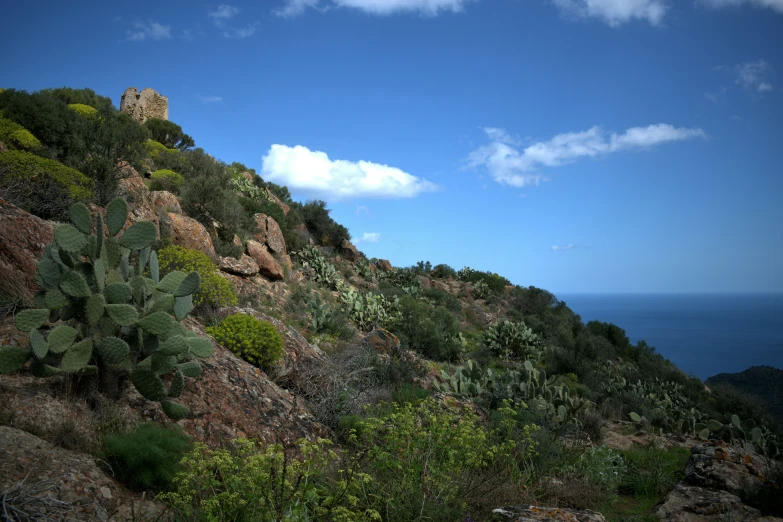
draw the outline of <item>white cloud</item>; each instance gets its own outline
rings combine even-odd
[[[258,23],[252,23],[254,24],[249,24],[243,27],[237,27],[227,28],[223,33],[224,38],[236,38],[241,39],[249,37],[254,34],[258,27]]]
[[[258,22],[250,23],[242,27],[229,26],[228,22],[235,17],[240,14],[241,10],[237,7],[224,4],[220,4],[215,11],[208,12],[208,16],[212,19],[215,26],[222,30],[222,35],[226,38],[235,38],[242,39],[252,36],[256,31],[258,27]]]
[[[758,7],[766,8],[770,8],[779,13],[783,13],[783,0],[701,0],[701,3],[708,5],[710,7],[716,8],[735,7],[747,4]]]
[[[616,27],[634,20],[645,20],[652,25],[657,25],[661,24],[668,8],[668,0],[551,0],[565,15],[580,18],[598,18],[612,27]]]
[[[217,7],[216,11],[208,12],[208,16],[213,19],[213,22],[219,27],[223,27],[228,19],[229,20],[241,12],[241,11],[238,7],[222,4]]]
[[[203,103],[215,103],[222,102],[222,97],[220,96],[199,96],[200,101]]]
[[[580,244],[569,243],[571,244],[563,245],[554,245],[549,248],[553,251],[560,251],[576,249],[585,248],[589,248],[585,246]]]
[[[438,186],[426,180],[416,177],[397,168],[367,161],[331,160],[325,152],[313,151],[301,145],[290,147],[285,145],[273,144],[263,159],[262,176],[266,179],[286,185],[292,189],[311,193],[333,199],[346,199],[358,197],[403,198],[415,197],[423,192],[438,190]]]
[[[658,124],[645,127],[630,128],[621,134],[614,133],[607,135],[600,127],[595,126],[586,131],[559,134],[547,141],[539,141],[520,149],[499,141],[494,141],[471,152],[466,161],[468,167],[485,167],[497,183],[518,187],[537,185],[548,178],[536,172],[538,166],[555,167],[570,163],[580,158],[600,156],[625,150],[649,148],[664,143],[684,140],[701,137],[705,138],[706,134],[700,129],[677,128],[667,124]],[[492,132],[485,131],[490,138],[499,135],[494,128]]]
[[[372,215],[368,207],[364,205],[360,205],[355,208],[355,213],[357,217],[361,217],[363,216],[372,219]]]
[[[749,90],[757,92],[762,92],[771,91],[774,87],[769,83],[768,78],[772,72],[772,68],[769,63],[762,59],[754,61],[742,63],[734,66],[732,70],[736,76],[735,83]]]
[[[353,240],[353,244],[366,243],[377,243],[380,239],[380,233],[374,232],[368,232],[370,233],[365,232],[362,236],[363,237]]]
[[[149,21],[149,23],[139,22],[134,23],[132,30],[126,31],[127,36],[127,40],[134,41],[143,41],[148,39],[155,40],[171,39],[171,34],[172,26]]]
[[[388,15],[403,12],[415,12],[425,15],[434,16],[445,11],[458,12],[462,10],[463,6],[473,0],[325,0],[327,9],[330,6],[352,8],[371,14],[380,15]],[[306,8],[321,8],[321,0],[285,0],[285,6],[275,12],[281,16],[295,16],[303,13]]]
[[[484,127],[483,129],[484,131],[492,141],[496,141],[510,145],[520,145],[521,141],[518,138],[510,136],[505,129],[492,127]]]

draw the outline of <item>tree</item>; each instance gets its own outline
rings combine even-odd
[[[143,126],[148,129],[151,134],[152,139],[161,143],[169,148],[176,148],[182,151],[193,148],[195,145],[193,138],[183,132],[182,128],[178,125],[170,121],[154,118],[146,120]]]

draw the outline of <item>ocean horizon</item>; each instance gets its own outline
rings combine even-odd
[[[663,293],[564,293],[555,295],[586,322],[594,320],[613,323],[624,329],[632,343],[644,340],[685,372],[696,376],[703,380],[716,374],[741,372],[751,366],[766,365],[783,369],[783,293],[701,293],[697,294]]]

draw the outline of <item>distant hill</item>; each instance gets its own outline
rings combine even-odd
[[[768,366],[754,366],[738,373],[722,373],[709,378],[706,383],[709,387],[718,384],[728,384],[750,395],[757,397],[763,401],[769,414],[783,424],[783,370]]]

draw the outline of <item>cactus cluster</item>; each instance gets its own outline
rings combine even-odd
[[[102,373],[101,382],[117,382],[105,377],[127,375],[140,394],[150,401],[159,401],[164,412],[171,418],[181,418],[189,413],[186,407],[172,400],[180,396],[184,389],[185,377],[198,377],[203,369],[195,359],[209,356],[213,350],[211,342],[186,331],[180,321],[193,309],[192,295],[198,288],[200,280],[198,272],[186,273],[175,271],[160,279],[157,255],[150,246],[157,237],[154,223],[143,221],[132,224],[121,235],[129,212],[125,200],[117,198],[107,205],[105,223],[101,213],[93,220],[88,207],[79,203],[70,208],[71,224],[57,224],[54,233],[54,243],[47,246],[36,270],[36,280],[42,289],[34,298],[35,308],[20,312],[15,318],[16,328],[29,334],[31,349],[9,346],[0,348],[0,374],[16,371],[31,359],[30,372],[39,377],[67,374]],[[54,326],[48,330],[42,329],[47,322]],[[163,381],[169,375],[168,386]]]
[[[342,277],[333,264],[329,263],[323,255],[317,248],[310,246],[304,246],[302,250],[292,253],[301,263],[305,273],[309,279],[313,280],[318,284],[333,290],[339,290],[344,283]]]
[[[417,298],[421,293],[421,281],[416,271],[410,268],[396,268],[389,272],[379,271],[377,276],[379,280],[383,280],[401,289],[406,294]]]
[[[311,317],[311,327],[314,332],[318,332],[322,330],[326,324],[329,318],[329,307],[328,303],[324,303],[320,295],[316,291],[314,299],[308,302],[307,309]]]
[[[520,370],[513,370],[506,372],[495,372],[491,369],[483,370],[474,360],[468,360],[464,366],[456,370],[453,375],[441,369],[441,380],[435,383],[435,387],[439,392],[463,396],[479,402],[490,402],[495,398],[509,398],[515,401],[524,401],[530,408],[545,413],[558,423],[573,420],[576,412],[590,407],[591,403],[575,394],[571,394],[567,385],[556,385],[554,376],[548,379],[545,371],[536,369],[532,361],[526,360]]]
[[[384,326],[397,319],[400,313],[398,299],[370,292],[363,293],[358,291],[354,288],[343,284],[340,288],[339,297],[343,310],[361,331],[370,331],[379,326]]]
[[[694,429],[699,438],[706,439],[718,437],[728,439],[731,443],[742,447],[747,451],[760,453],[774,459],[780,455],[778,444],[776,437],[766,426],[758,425],[751,419],[742,420],[736,415],[731,415],[730,422],[724,423],[711,418],[705,422],[695,424]]]
[[[358,276],[366,280],[372,279],[372,271],[370,267],[370,262],[366,258],[362,258],[355,263],[354,267]]]
[[[479,280],[472,284],[472,294],[475,299],[479,299],[483,300],[488,298],[491,293],[489,286],[483,281]]]
[[[542,342],[536,334],[522,322],[513,322],[502,319],[492,324],[485,332],[483,342],[491,351],[500,357],[506,359],[513,357],[523,359],[537,359],[541,356],[542,348]]]

